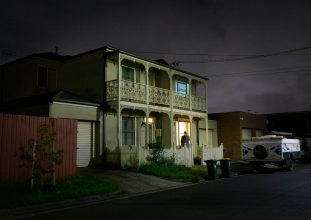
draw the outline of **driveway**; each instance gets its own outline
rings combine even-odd
[[[151,192],[160,191],[166,189],[179,187],[184,186],[190,184],[188,183],[171,181],[160,178],[153,176],[142,174],[135,172],[123,170],[107,170],[99,169],[79,168],[78,173],[82,175],[96,175],[97,177],[112,181],[118,184],[121,190],[121,193],[127,195],[141,194]]]

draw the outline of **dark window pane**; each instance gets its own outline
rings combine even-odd
[[[122,79],[125,80],[129,81],[134,82],[134,69],[133,69],[126,67],[123,66],[122,69]]]
[[[47,86],[47,68],[43,67],[39,67],[38,70],[38,87],[41,87],[46,88]]]
[[[130,117],[122,117],[122,145],[135,145],[135,131],[134,118]]]

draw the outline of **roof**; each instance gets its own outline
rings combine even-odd
[[[57,90],[59,91],[49,92],[44,94],[36,95],[25,97],[18,99],[9,101],[0,106],[1,111],[2,110],[7,110],[19,108],[36,106],[41,105],[47,104],[52,102],[55,101],[66,103],[76,104],[90,106],[100,106],[100,104],[89,100],[66,91],[61,90]]]
[[[310,118],[311,114],[311,111],[298,111],[294,112],[289,112],[273,113],[265,114],[266,116],[271,117],[282,117],[297,116],[309,116]]]
[[[165,60],[161,59],[155,61],[135,55],[111,46],[103,46],[105,47],[100,47],[89,51],[78,54],[69,58],[69,59],[73,59],[80,56],[84,56],[84,55],[97,52],[102,50],[104,51],[111,50],[113,54],[114,53],[120,53],[128,55],[148,62],[168,68],[181,72],[198,77],[199,78],[206,80],[209,78],[201,76],[197,74],[195,74],[191,72],[180,69],[177,68],[169,65]]]
[[[75,95],[69,92],[67,92],[60,90],[56,95],[52,97],[52,101],[57,101],[61,102],[77,104],[93,106],[100,106],[100,104],[89,100],[85,98]]]
[[[65,56],[55,53],[51,52],[46,52],[44,53],[36,53],[20,58],[4,64],[0,65],[0,66],[4,67],[21,61],[27,59],[35,57],[43,58],[51,60],[53,60],[61,62],[66,60],[72,57],[72,56],[67,55]]]
[[[15,63],[28,58],[35,57],[39,57],[57,61],[61,62],[64,61],[71,59],[77,58],[77,57],[103,50],[104,51],[110,50],[113,52],[125,54],[142,60],[162,66],[168,68],[181,72],[198,77],[199,78],[206,80],[209,78],[201,76],[197,74],[174,67],[168,64],[165,60],[161,59],[157,60],[156,61],[147,59],[127,52],[111,46],[103,46],[105,47],[101,47],[88,51],[72,56],[68,55],[64,56],[56,53],[51,52],[41,53],[35,53],[25,57],[3,64],[2,67]]]

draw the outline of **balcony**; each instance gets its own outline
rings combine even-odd
[[[183,109],[190,110],[190,100],[191,102],[191,110],[203,112],[206,112],[206,100],[200,97],[180,94],[176,92],[169,90],[157,87],[149,86],[142,84],[122,80],[120,87],[120,100],[125,101],[137,103],[142,103],[151,105],[171,107],[171,101],[173,108]],[[119,86],[118,80],[115,80],[106,82],[106,99],[108,102],[113,101],[117,101],[119,94]],[[149,93],[148,100],[147,99],[147,88]]]

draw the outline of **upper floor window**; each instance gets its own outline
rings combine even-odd
[[[123,66],[122,67],[122,79],[125,80],[133,82],[135,81],[135,70],[132,68],[127,67]]]
[[[132,82],[141,83],[141,71],[139,69],[135,68],[128,67],[126,66],[122,66],[122,80],[130,81]]]
[[[47,88],[48,86],[48,69],[45,67],[40,66],[38,69],[37,82],[37,86],[41,88]]]
[[[176,90],[178,94],[186,95],[190,92],[188,91],[189,89],[189,84],[185,82],[181,81],[176,81]]]
[[[57,74],[56,69],[44,67],[43,66],[39,66],[38,68],[37,79],[37,86],[40,88],[56,88],[57,86]]]

